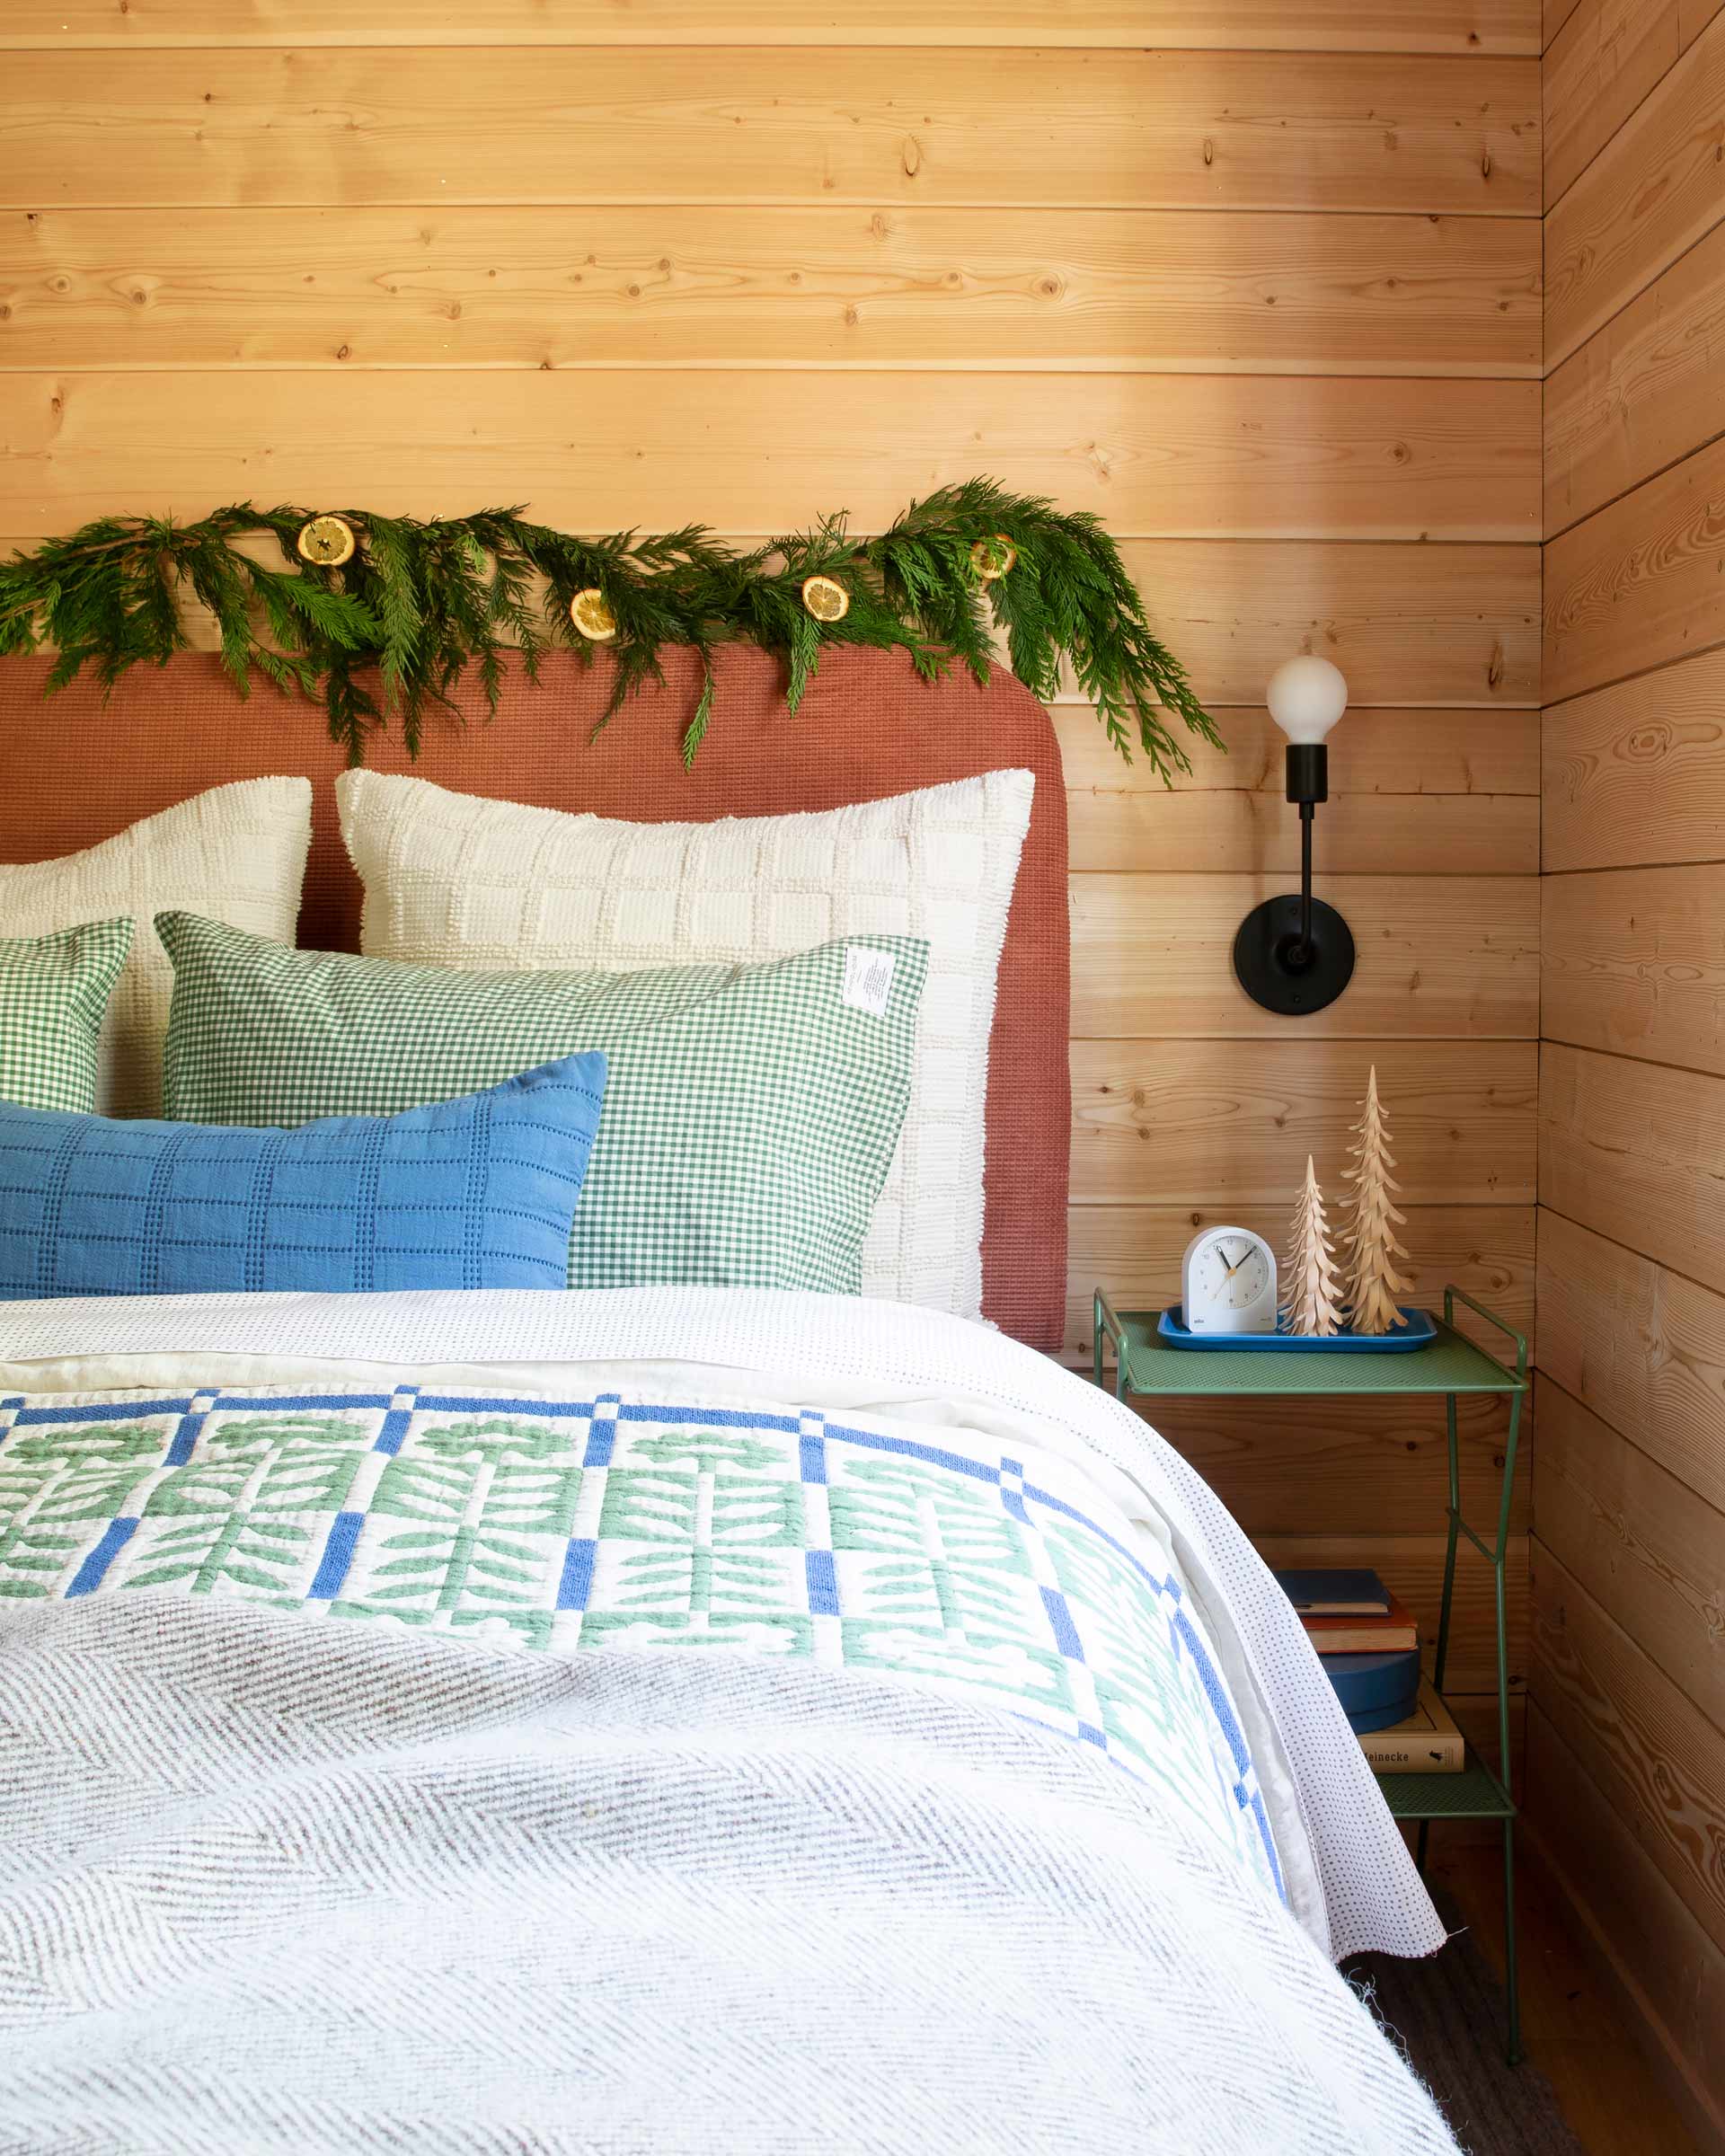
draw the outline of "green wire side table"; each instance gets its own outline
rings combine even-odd
[[[1434,1820],[1496,1819],[1503,1823],[1507,2055],[1513,2065],[1521,2059],[1514,1891],[1514,1825],[1517,1808],[1507,1786],[1510,1756],[1505,1571],[1520,1420],[1528,1385],[1526,1339],[1490,1309],[1452,1285],[1444,1290],[1444,1317],[1431,1345],[1413,1352],[1332,1354],[1169,1347],[1157,1334],[1158,1310],[1116,1312],[1100,1289],[1094,1294],[1093,1376],[1102,1386],[1107,1349],[1112,1348],[1117,1398],[1442,1395],[1446,1398],[1448,1489],[1446,1552],[1432,1683],[1442,1696],[1449,1643],[1458,1544],[1464,1536],[1491,1567],[1494,1574],[1499,1778],[1468,1743],[1463,1772],[1447,1774],[1386,1773],[1377,1778],[1393,1816],[1419,1824],[1417,1860],[1423,1875],[1430,1825]],[[1487,1541],[1462,1517],[1456,1401],[1464,1394],[1507,1394],[1509,1414],[1494,1541]],[[1459,1302],[1514,1343],[1514,1368],[1480,1348],[1455,1328],[1455,1311]]]

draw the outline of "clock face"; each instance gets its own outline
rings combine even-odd
[[[1193,1303],[1227,1312],[1244,1312],[1261,1301],[1270,1291],[1271,1278],[1264,1248],[1257,1239],[1237,1232],[1222,1231],[1201,1245],[1192,1255],[1190,1286]]]

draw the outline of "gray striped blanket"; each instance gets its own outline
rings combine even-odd
[[[0,2152],[5,2156],[243,2156],[246,2152],[425,2152],[427,2156],[790,2156],[790,2152],[1131,2152],[1133,2156],[1433,2156],[1454,2147],[1432,2107],[1309,1938],[1213,1832],[1092,1747],[981,1701],[803,1657],[677,1652],[523,1653],[470,1636],[392,1624],[315,1622],[269,1603],[146,1589],[0,1607]]]

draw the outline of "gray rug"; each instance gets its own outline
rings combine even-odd
[[[1463,1931],[1437,1955],[1421,1962],[1376,1955],[1359,1956],[1345,1965],[1344,1975],[1368,1998],[1376,2015],[1430,2090],[1463,2147],[1473,2156],[1586,2156],[1563,2118],[1549,2081],[1528,2061],[1511,2070],[1503,2055],[1505,2001],[1500,1988],[1468,1931]],[[1463,1921],[1454,1902],[1440,1892],[1434,1897],[1446,1928],[1454,1931]]]

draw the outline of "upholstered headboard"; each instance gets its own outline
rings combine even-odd
[[[1032,770],[1037,791],[1001,964],[988,1084],[984,1310],[1007,1331],[1038,1348],[1057,1348],[1063,1326],[1069,1124],[1066,825],[1059,754],[1049,718],[1022,684],[1002,672],[982,689],[966,674],[925,685],[900,657],[834,649],[794,720],[783,711],[778,663],[747,647],[721,650],[715,720],[692,774],[684,773],[677,746],[697,691],[694,654],[670,653],[663,687],[648,687],[589,747],[587,738],[609,691],[605,660],[586,670],[563,653],[548,659],[537,688],[511,676],[492,720],[474,691],[464,696],[465,726],[433,720],[417,764],[409,764],[397,733],[376,739],[369,761],[466,792],[640,821],[691,820],[831,808],[1011,766]],[[0,768],[5,774],[0,860],[28,862],[73,853],[211,785],[268,773],[307,774],[315,784],[314,835],[299,933],[305,946],[357,950],[361,894],[337,834],[332,784],[343,762],[314,708],[261,688],[243,703],[210,657],[192,655],[125,676],[108,702],[86,682],[44,701],[45,659],[0,662]]]

